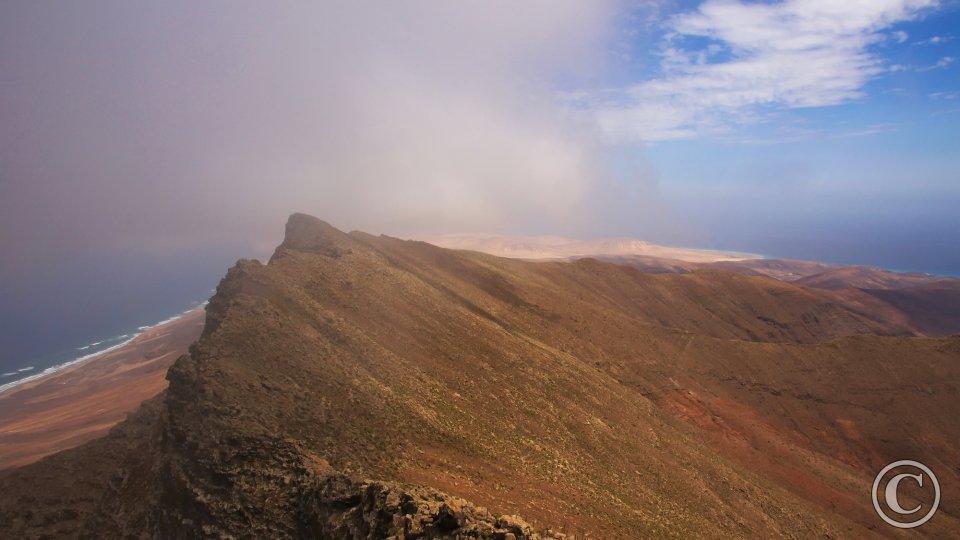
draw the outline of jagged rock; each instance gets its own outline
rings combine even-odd
[[[388,538],[399,540],[418,539],[489,539],[500,540],[554,538],[535,533],[529,524],[514,516],[494,516],[484,508],[475,506],[464,500],[422,486],[404,486],[393,483],[365,481],[354,481],[345,476],[335,475],[321,480],[308,488],[302,499],[301,516],[302,532],[311,537],[369,540]]]
[[[307,215],[291,217],[287,238],[267,265],[241,260],[223,279],[209,305],[203,337],[168,370],[169,388],[105,437],[0,476],[0,536],[7,538],[494,538],[550,538],[554,531],[595,538],[858,537],[874,533],[876,515],[863,489],[891,453],[957,464],[960,425],[941,413],[958,409],[959,341],[847,334],[900,332],[899,322],[874,319],[787,283],[712,270],[657,276],[598,261],[537,264],[358,233],[343,233]],[[944,538],[960,528],[954,513],[944,511],[919,533]],[[943,470],[944,501],[956,500],[960,475]]]

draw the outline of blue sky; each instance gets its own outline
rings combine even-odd
[[[659,197],[685,228],[677,235],[661,229],[652,233],[666,240],[790,256],[960,274],[960,144],[960,3],[898,0],[859,2],[810,1],[762,2],[727,1],[639,3],[612,52],[616,66],[609,79],[591,89],[566,89],[564,96],[576,108],[594,115],[615,155],[624,160],[642,152],[656,178]]]
[[[766,143],[796,140],[829,132],[833,136],[859,136],[889,130],[919,114],[944,114],[956,108],[959,45],[953,32],[960,22],[960,3],[928,0],[884,0],[864,2],[834,2],[827,0],[793,0],[773,2],[709,1],[699,3],[643,2],[637,4],[634,17],[621,17],[620,37],[610,51],[615,58],[609,81],[593,89],[572,89],[569,100],[591,109],[612,139],[651,142],[734,135],[737,141]]]
[[[254,1],[166,2],[144,6],[109,0],[90,6],[23,1],[0,3],[0,212],[0,281],[17,290],[46,287],[47,271],[79,260],[180,259],[205,249],[263,258],[277,244],[286,216],[298,210],[319,216],[339,227],[410,237],[448,233],[559,234],[581,237],[623,235],[670,243],[960,274],[960,180],[960,136],[960,3],[956,0],[787,0],[778,2],[627,0],[497,0],[468,2],[262,4]]]
[[[960,275],[960,70],[960,3],[956,0],[790,0],[774,2],[627,0],[525,0],[265,3],[252,0],[64,3],[0,1],[0,273],[0,366],[89,343],[87,333],[113,332],[135,313],[135,325],[169,316],[168,299],[199,300],[238,257],[269,257],[291,212],[309,212],[339,227],[411,238],[449,233],[558,234],[575,237],[632,236],[665,243]]]

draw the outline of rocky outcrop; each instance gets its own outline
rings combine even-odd
[[[908,454],[943,471],[945,510],[919,532],[945,538],[960,527],[951,508],[960,478],[942,465],[959,461],[960,424],[940,413],[960,408],[955,382],[960,378],[958,341],[864,335],[835,339],[837,335],[896,332],[791,284],[715,270],[656,276],[594,260],[565,263],[530,263],[358,233],[344,233],[315,218],[295,214],[287,226],[287,237],[268,264],[243,260],[227,273],[209,304],[204,335],[168,370],[169,390],[104,438],[0,477],[0,537],[192,538],[550,538],[546,529],[592,538],[863,537],[882,531],[866,492],[879,466]]]
[[[557,538],[549,532],[542,535],[534,532],[531,526],[516,516],[495,516],[485,509],[473,505],[462,499],[423,486],[404,486],[393,483],[352,480],[344,476],[334,475],[318,481],[309,488],[302,498],[301,515],[302,534],[314,538],[336,538],[358,540],[466,539],[515,540],[524,539]]]
[[[311,252],[330,257],[336,258],[349,251],[349,248],[344,247],[344,241],[349,244],[349,236],[323,221],[305,214],[298,213],[292,215],[286,224],[284,240],[280,247],[280,251],[284,249]]]

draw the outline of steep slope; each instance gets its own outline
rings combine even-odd
[[[960,331],[960,280],[951,279],[891,290],[872,290],[866,292],[892,306],[907,315],[912,325],[928,335],[935,336],[946,336]]]
[[[934,414],[959,407],[960,341],[870,336],[830,339],[859,332],[904,333],[907,329],[860,315],[800,288],[773,280],[710,270],[683,275],[653,275],[588,259],[572,263],[529,263],[357,233],[345,234],[310,216],[295,215],[269,265],[243,260],[229,271],[210,302],[203,337],[168,373],[170,385],[165,395],[102,439],[0,477],[0,527],[18,537],[37,537],[52,531],[101,537],[145,534],[173,538],[232,536],[308,537],[319,534],[377,538],[387,530],[433,534],[551,536],[545,529],[602,538],[678,537],[858,537],[887,534],[866,498],[876,465],[908,454],[927,459],[943,473],[944,509],[919,533],[937,537],[959,529],[955,471],[958,422]]]
[[[853,313],[860,322],[851,327],[851,320],[846,320],[839,326],[828,325],[826,331],[815,331],[806,341],[855,333],[874,333],[882,335],[911,335],[940,337],[960,332],[960,280],[916,273],[901,273],[860,266],[831,266],[803,261],[762,259],[704,264],[637,256],[603,256],[601,260],[631,267],[650,274],[685,274],[697,271],[718,270],[748,276],[773,278],[791,284],[782,295],[792,295],[775,300],[785,306],[798,307],[803,306],[807,316],[818,310],[809,306],[819,301],[826,309],[843,311],[845,320]],[[722,286],[739,295],[750,281],[737,281],[729,277]],[[771,335],[754,329],[749,339],[776,339]],[[743,296],[744,302],[751,306],[760,306],[755,297]],[[765,294],[777,296],[776,287],[765,283]],[[765,321],[774,326],[779,322],[796,326],[794,322],[774,320]],[[671,286],[685,282],[676,279]],[[797,340],[796,334],[785,337]],[[704,305],[707,310],[714,310],[710,305]]]
[[[159,421],[164,397],[162,393],[143,403],[138,411],[116,426],[104,437],[46,457],[35,463],[0,473],[0,530],[5,538],[31,538],[122,537],[124,532],[133,535],[149,530],[143,521],[150,505],[154,505],[157,477],[155,468],[160,459],[160,430]],[[123,525],[105,522],[122,521]]]

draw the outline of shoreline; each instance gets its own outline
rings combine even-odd
[[[74,447],[101,436],[147,400],[162,392],[167,386],[166,371],[200,337],[205,321],[205,306],[199,306],[163,321],[109,348],[50,368],[20,381],[0,394],[0,471],[32,463],[45,456]]]
[[[131,344],[141,336],[151,331],[185,318],[198,311],[203,311],[209,301],[205,301],[199,305],[149,326],[139,326],[137,332],[120,336],[121,338],[128,337],[123,341],[99,351],[80,356],[71,360],[46,368],[36,373],[23,378],[0,385],[0,399],[8,392],[33,382],[39,382],[73,367],[81,365],[118,350]],[[107,339],[75,349],[79,351],[101,344],[110,339]],[[27,368],[14,370],[19,373],[27,370]],[[32,365],[29,370],[35,369]]]

